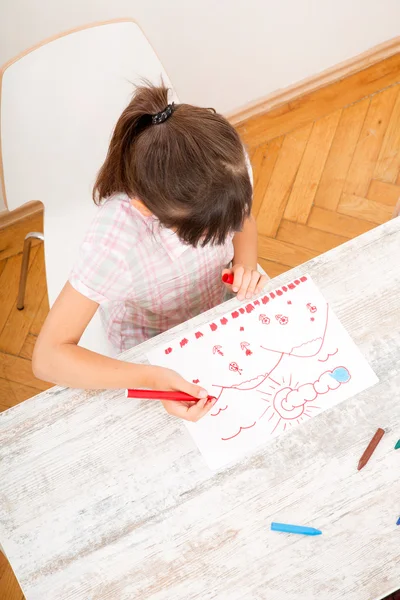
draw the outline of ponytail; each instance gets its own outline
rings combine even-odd
[[[116,193],[125,192],[131,197],[136,195],[134,182],[135,178],[133,172],[136,156],[137,138],[152,125],[154,115],[164,110],[168,102],[168,88],[148,85],[137,89],[132,100],[120,116],[114,129],[106,159],[97,176],[93,191],[93,199],[96,204],[100,204],[102,200],[106,199]]]

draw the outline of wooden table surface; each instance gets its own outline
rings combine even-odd
[[[400,432],[400,221],[396,219],[269,282],[267,289],[272,289],[308,271],[379,377],[380,383],[271,442],[251,457],[216,475],[209,471],[182,422],[169,417],[158,403],[126,400],[122,391],[93,392],[54,388],[0,415],[0,540],[28,600],[187,600],[191,599],[262,600],[377,600],[400,587],[400,528],[395,525],[400,513],[400,451],[393,451]],[[145,362],[144,354],[149,348],[230,309],[238,303],[234,300],[124,354],[125,359]],[[322,529],[324,535],[314,538],[274,533],[269,530],[271,520],[312,525]],[[357,462],[378,426],[387,431],[371,462],[359,473]]]

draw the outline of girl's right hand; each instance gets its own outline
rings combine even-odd
[[[216,401],[216,397],[209,401],[207,391],[200,387],[187,381],[176,372],[169,369],[159,367],[155,367],[157,374],[153,388],[166,391],[171,390],[184,392],[200,400],[191,402],[173,401],[162,401],[165,410],[171,415],[190,421],[195,422],[204,417],[214,405]]]

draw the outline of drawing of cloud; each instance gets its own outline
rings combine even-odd
[[[293,408],[298,407],[304,405],[305,402],[314,400],[316,398],[317,394],[312,384],[305,384],[301,386],[300,385],[299,389],[289,392],[286,397],[286,408]]]
[[[275,409],[282,418],[287,419],[293,419],[297,418],[303,414],[307,402],[311,402],[316,399],[318,395],[322,395],[331,390],[335,390],[343,384],[349,381],[351,377],[347,369],[343,367],[338,367],[332,371],[326,371],[313,383],[307,383],[300,386],[296,389],[286,387],[279,390],[275,395],[273,403]]]
[[[319,394],[324,394],[331,390],[337,389],[342,384],[335,379],[331,377],[331,370],[322,374],[319,380],[314,383],[314,387],[318,395]]]
[[[332,378],[341,383],[345,383],[349,381],[351,377],[348,371],[345,367],[337,367],[330,374]]]

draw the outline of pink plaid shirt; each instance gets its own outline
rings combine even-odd
[[[221,272],[233,258],[232,236],[221,246],[192,247],[181,242],[174,232],[161,226],[156,218],[144,216],[132,206],[127,195],[119,194],[109,199],[100,207],[80,249],[80,256],[72,271],[69,281],[78,292],[100,304],[101,317],[109,340],[118,353],[123,351],[187,320],[223,302],[226,298],[226,290],[221,281]]]

